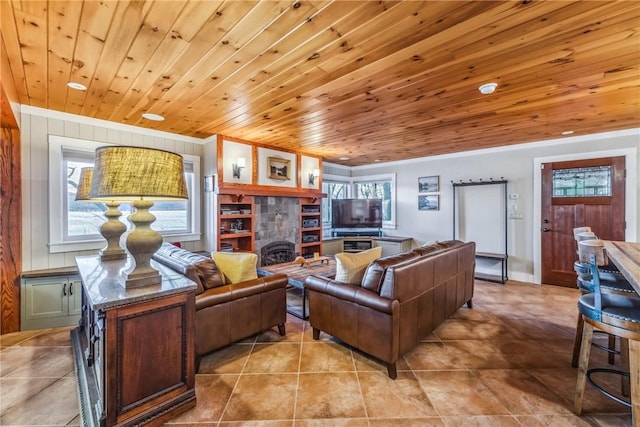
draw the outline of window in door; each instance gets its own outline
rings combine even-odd
[[[595,167],[590,167],[553,170],[552,184],[553,186],[553,197],[582,197],[605,196],[611,196],[611,166],[599,166]]]

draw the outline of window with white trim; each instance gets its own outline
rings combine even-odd
[[[98,249],[103,246],[104,240],[100,234],[99,229],[106,219],[103,214],[106,209],[105,204],[75,200],[81,168],[93,166],[96,148],[107,144],[61,137],[50,135],[50,142],[50,252],[64,252],[78,250]],[[164,237],[173,241],[199,240],[200,236],[199,157],[195,156],[183,155],[186,182],[189,196],[189,200],[155,202],[150,211],[157,217],[151,227],[161,233]],[[133,208],[127,203],[122,203],[118,209],[123,213],[120,219],[129,229],[131,226],[127,219]]]

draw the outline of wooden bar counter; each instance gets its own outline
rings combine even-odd
[[[640,243],[615,241],[604,241],[604,245],[606,250],[607,255],[618,268],[640,296]]]
[[[640,243],[615,241],[604,241],[605,250],[610,261],[614,263],[640,296]],[[632,415],[634,426],[640,425],[640,341],[629,340],[629,357],[631,376],[631,393]]]

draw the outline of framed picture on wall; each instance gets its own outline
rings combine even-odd
[[[286,159],[279,158],[273,157],[268,157],[267,171],[269,179],[282,180],[289,180],[291,172],[291,161]]]
[[[427,177],[418,177],[418,193],[435,192],[439,192],[439,176],[429,176]]]
[[[418,204],[419,210],[431,211],[435,211],[439,210],[439,195],[418,195]]]

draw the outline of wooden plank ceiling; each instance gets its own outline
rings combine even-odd
[[[216,133],[268,145],[320,155],[327,161],[352,166],[557,138],[570,129],[575,135],[630,128],[640,126],[640,3],[633,1],[608,2],[531,1],[508,2],[416,1],[62,1],[2,0],[1,29],[21,103],[34,106],[202,138]],[[477,87],[486,81],[500,84],[493,95],[481,95]],[[146,112],[160,114],[167,119],[157,123],[140,118]],[[65,85],[71,81],[85,84],[87,91],[72,90]]]

